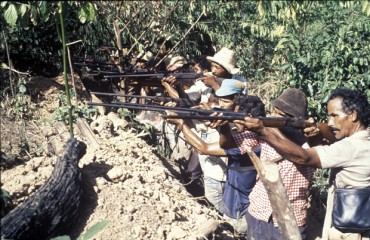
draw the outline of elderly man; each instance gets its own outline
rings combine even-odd
[[[286,159],[297,164],[332,169],[335,175],[332,182],[333,186],[328,192],[328,211],[325,222],[329,229],[324,226],[323,233],[323,239],[368,239],[370,235],[369,231],[370,219],[369,201],[370,197],[369,191],[370,183],[370,166],[369,162],[370,156],[370,136],[368,128],[369,124],[369,104],[366,95],[357,90],[341,89],[337,89],[330,95],[327,105],[327,109],[329,117],[328,125],[331,127],[338,141],[330,145],[322,146],[316,146],[305,150],[291,141],[278,135],[277,133],[268,128],[264,127],[260,120],[247,117],[242,121],[236,121],[250,130],[255,132],[272,146]],[[347,189],[351,191],[353,199],[360,199],[359,201],[342,209],[330,207],[334,204],[334,200],[340,200],[339,196],[340,192]],[[357,213],[349,218],[357,221],[350,223],[357,228],[354,230],[339,223],[341,219],[334,218],[339,214],[338,210],[342,210],[345,216],[351,213]],[[306,129],[307,132],[317,131],[312,129]],[[340,202],[335,201],[335,204],[345,204]],[[334,193],[338,198],[333,198]],[[333,216],[333,221],[330,220],[331,216]],[[365,203],[363,207],[360,203]],[[336,214],[331,215],[331,211]]]

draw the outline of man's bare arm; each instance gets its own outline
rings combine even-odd
[[[260,135],[260,137],[268,143],[284,158],[295,163],[305,165],[316,167],[321,167],[321,163],[318,155],[315,149],[311,148],[307,150],[305,150],[300,146],[285,138],[282,138],[279,134],[272,130],[263,126],[263,123],[259,119],[247,117],[243,120],[236,120],[235,122],[243,125],[250,130]]]
[[[220,139],[219,141],[220,147],[222,147],[224,149],[229,149],[237,147],[237,144],[236,144],[232,134],[231,131],[230,125],[227,123],[218,127],[218,131],[220,135]]]
[[[166,121],[173,124],[176,124],[181,131],[182,131],[187,142],[191,145],[198,151],[202,154],[214,156],[226,156],[226,152],[221,148],[218,142],[213,143],[209,143],[209,144],[205,142],[191,130],[193,125],[191,121],[189,121],[181,119],[176,119],[168,118]]]

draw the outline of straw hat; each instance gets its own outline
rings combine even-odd
[[[224,79],[221,84],[220,88],[215,92],[216,96],[221,97],[227,96],[239,93],[243,93],[243,92],[246,87],[246,83],[235,79]]]
[[[148,62],[154,58],[154,56],[152,52],[148,51],[149,52],[144,53],[146,54],[142,53],[138,54],[137,57],[138,58],[140,58],[139,61],[146,62]]]
[[[180,56],[174,56],[176,57],[172,57],[169,63],[166,68],[168,72],[169,71],[174,71],[186,64],[186,59],[184,57]]]
[[[307,103],[307,99],[306,96],[303,91],[300,90],[295,88],[291,88],[286,90],[279,96],[279,97],[271,102],[272,107],[277,107],[277,108],[285,113],[297,118],[306,118]]]
[[[236,67],[236,61],[234,57],[234,52],[231,50],[227,48],[224,47],[212,57],[207,57],[207,59],[216,63],[220,65],[226,69],[229,73],[234,74],[238,73],[239,72],[239,68]]]

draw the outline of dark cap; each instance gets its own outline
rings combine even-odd
[[[271,102],[272,107],[277,107],[277,108],[287,114],[293,116],[297,118],[306,118],[307,105],[307,100],[306,96],[303,91],[300,90],[295,88],[291,88],[286,90],[279,96],[279,97]]]

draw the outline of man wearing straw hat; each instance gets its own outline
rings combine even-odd
[[[199,78],[197,84],[204,85],[198,88],[203,90],[197,95],[204,95],[201,99],[201,103],[206,103],[210,106],[218,106],[217,101],[215,102],[211,101],[212,96],[211,92],[213,92],[220,88],[222,81],[227,78],[232,79],[232,78],[246,83],[246,80],[240,76],[235,74],[240,71],[236,66],[236,62],[234,56],[234,52],[227,48],[223,48],[212,57],[207,57],[207,59],[211,61],[212,67],[212,75],[206,76],[208,77]],[[220,161],[211,161],[212,159],[217,158],[222,161],[227,161],[227,159],[213,156],[203,155],[199,155],[199,160],[203,173],[205,195],[208,201],[212,203],[217,210],[220,210],[222,202],[223,188],[226,178],[226,171],[216,162]],[[197,134],[207,143],[218,141],[219,137],[217,130],[209,128],[202,122],[195,120],[193,120]],[[168,78],[163,81],[165,82],[173,84],[176,79],[171,78]],[[203,88],[209,88],[208,92]],[[210,94],[203,94],[203,92],[207,92]],[[246,87],[243,92],[244,94],[246,91]]]
[[[224,79],[233,79],[246,82],[244,78],[235,74],[240,71],[236,66],[236,62],[234,56],[234,52],[227,48],[223,48],[212,57],[207,57],[211,64],[212,75],[207,76],[199,79],[205,86],[210,88],[210,92],[214,92],[220,88],[221,84]],[[220,210],[222,202],[223,192],[223,187],[226,180],[226,172],[217,162],[219,161],[210,161],[216,156],[199,155],[199,160],[204,176],[204,189],[206,198],[214,205],[217,210]],[[197,133],[199,134],[204,141],[208,143],[216,141],[219,139],[219,134],[216,129],[212,129],[200,122],[194,121]],[[217,100],[214,104],[210,93],[208,96],[208,105],[218,106]],[[219,160],[228,161],[224,157]],[[246,87],[243,92],[246,93]],[[205,103],[205,100],[201,101]]]
[[[243,82],[247,81],[243,77],[237,74],[240,69],[236,67],[236,62],[233,51],[225,47],[224,47],[212,57],[207,57],[207,59],[211,61],[212,65],[212,76],[208,76],[200,79],[207,86],[217,90],[220,86],[223,79],[235,79]]]
[[[140,72],[148,71],[148,68],[152,61],[153,61],[154,57],[153,53],[149,51],[147,52],[142,52],[139,54],[138,54],[136,58],[135,71]]]

